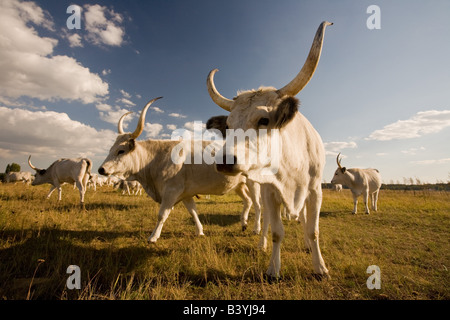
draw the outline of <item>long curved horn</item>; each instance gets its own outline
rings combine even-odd
[[[221,95],[217,90],[215,86],[213,78],[214,78],[214,74],[218,71],[218,69],[215,69],[211,70],[207,78],[207,88],[210,96],[215,103],[219,106],[225,110],[230,112],[231,111],[231,107],[233,103],[233,100],[228,99]]]
[[[134,112],[131,111],[129,112],[128,112],[121,116],[120,120],[119,118],[118,127],[118,133],[120,134],[124,134],[123,127],[123,120],[125,117],[126,116]]]
[[[337,164],[340,170],[341,169],[342,171],[342,166],[341,166],[339,158],[340,154],[341,153],[339,153],[336,159]]]
[[[151,104],[157,100],[162,98],[163,97],[160,97],[153,99],[147,103],[141,112],[137,127],[135,131],[131,134],[131,138],[134,139],[135,139],[140,136],[140,135],[143,131],[145,124],[145,116],[148,108]]]
[[[37,168],[33,165],[32,164],[30,160],[31,158],[31,154],[28,159],[28,163],[31,168],[36,171],[37,171],[41,170]]]
[[[315,71],[319,61],[322,49],[325,29],[328,26],[334,24],[327,21],[323,21],[318,28],[308,56],[302,68],[295,78],[292,81],[282,88],[278,90],[279,95],[282,96],[286,95],[295,96],[305,87],[312,77]]]

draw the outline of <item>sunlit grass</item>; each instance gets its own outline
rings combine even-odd
[[[161,237],[155,245],[148,245],[147,239],[156,223],[159,206],[147,196],[124,196],[111,188],[101,188],[96,192],[89,190],[86,194],[86,212],[80,212],[78,204],[80,194],[69,185],[63,186],[63,200],[58,203],[56,193],[49,200],[45,199],[49,186],[0,185],[0,299],[131,299],[450,299],[450,251],[448,234],[450,229],[450,194],[443,192],[410,192],[382,190],[379,200],[379,211],[365,216],[361,202],[356,216],[351,214],[353,206],[349,189],[339,193],[325,190],[320,222],[320,242],[323,256],[332,279],[320,281],[313,276],[311,256],[305,251],[302,228],[297,221],[284,221],[286,233],[281,252],[282,261],[281,278],[277,281],[269,281],[264,275],[269,262],[270,246],[267,254],[257,249],[259,236],[251,233],[251,227],[245,232],[241,231],[239,216],[242,206],[240,198],[234,195],[204,197],[196,201],[205,236],[196,237],[194,223],[182,204],[177,204],[164,226]],[[66,286],[68,265],[78,265],[81,270],[82,289],[68,290]],[[366,270],[369,265],[378,265],[381,270],[381,290],[369,290],[366,285],[367,276]],[[253,209],[248,222],[253,225]]]

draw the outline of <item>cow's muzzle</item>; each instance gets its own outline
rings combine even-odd
[[[98,170],[98,172],[99,174],[107,176],[106,171],[103,167],[100,167]]]

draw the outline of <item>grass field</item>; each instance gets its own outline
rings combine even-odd
[[[0,189],[0,299],[280,299],[450,299],[450,237],[450,192],[411,192],[382,190],[378,201],[379,211],[368,215],[361,213],[352,216],[352,200],[349,189],[339,193],[325,189],[320,221],[320,243],[324,260],[330,272],[331,280],[318,280],[313,276],[311,257],[304,249],[302,228],[297,221],[284,221],[286,234],[281,250],[282,266],[279,281],[268,281],[264,276],[270,256],[270,243],[268,253],[260,252],[257,247],[259,236],[251,233],[254,215],[252,210],[247,231],[241,232],[239,216],[242,206],[240,198],[233,194],[200,199],[196,201],[206,237],[195,237],[195,226],[190,216],[181,204],[177,204],[163,228],[161,237],[155,245],[148,245],[147,240],[157,220],[158,205],[147,196],[124,196],[111,188],[101,188],[96,191],[90,190],[86,193],[86,212],[79,212],[79,193],[68,185],[63,187],[62,201],[58,203],[56,191],[50,200],[45,199],[49,186],[31,186],[20,184],[1,184]],[[78,265],[81,271],[81,289],[67,290],[66,281],[69,276],[66,272],[68,265]],[[369,275],[366,270],[369,265],[378,265],[381,271],[381,289],[368,290],[366,283]],[[357,210],[364,212],[362,202]]]

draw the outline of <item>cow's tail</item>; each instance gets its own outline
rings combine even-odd
[[[92,175],[91,177],[92,162],[91,160],[87,158],[83,158],[84,162],[85,160],[87,164],[87,166],[85,174],[88,174],[89,178],[88,180],[91,179]]]

